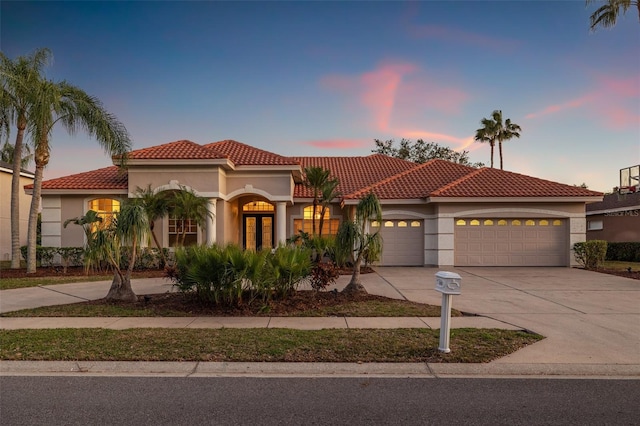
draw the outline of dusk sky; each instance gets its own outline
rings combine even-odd
[[[13,59],[45,46],[52,50],[54,61],[47,69],[47,78],[69,81],[99,99],[129,129],[135,149],[186,139],[202,144],[229,138],[285,156],[365,156],[371,154],[375,139],[422,139],[469,152],[472,161],[490,162],[489,147],[472,141],[481,119],[496,109],[522,127],[522,137],[504,143],[504,169],[568,184],[586,183],[590,189],[606,192],[618,185],[619,168],[640,164],[640,23],[633,9],[612,28],[589,32],[589,16],[597,6],[586,7],[584,1],[435,1],[413,2],[320,1],[256,2],[241,1],[37,2],[4,0],[0,3],[1,19],[0,39],[2,52]],[[112,165],[96,141],[81,133],[71,137],[60,128],[51,135],[52,159],[45,173],[45,180]]]

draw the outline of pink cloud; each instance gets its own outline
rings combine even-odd
[[[524,118],[531,119],[550,114],[553,114],[564,110],[569,109],[580,107],[584,105],[593,100],[594,96],[593,94],[588,94],[578,98],[559,104],[550,105],[539,111],[532,113],[527,114]]]
[[[468,150],[474,150],[475,148],[473,136],[463,137],[459,137],[446,134],[432,132],[419,130],[402,130],[398,132],[403,138],[412,139],[422,139],[428,142],[434,142],[448,145],[452,144],[454,145],[453,149],[457,151]]]
[[[524,117],[530,119],[552,114],[557,114],[569,109],[584,108],[586,113],[598,120],[603,120],[611,129],[623,129],[640,124],[640,112],[638,107],[640,103],[640,83],[637,77],[632,77],[624,79],[606,77],[597,77],[590,92],[579,97],[562,103],[550,105],[539,111],[528,114]]]
[[[317,140],[304,142],[304,144],[318,148],[325,149],[343,149],[360,148],[372,145],[371,144],[371,141],[367,140],[367,141],[360,139],[332,139],[328,140]]]
[[[404,125],[397,120],[403,120],[409,123],[418,117],[423,118],[426,114],[457,113],[470,96],[456,85],[447,82],[440,78],[435,77],[412,63],[387,61],[382,63],[374,69],[355,76],[335,75],[329,75],[321,78],[320,83],[322,87],[348,95],[353,112],[353,107],[362,109],[368,118],[369,124],[375,131],[388,133]]]
[[[464,44],[468,44],[499,51],[506,52],[510,52],[514,50],[520,45],[520,41],[494,38],[481,34],[467,31],[458,28],[435,25],[414,25],[409,28],[409,33],[412,37],[419,38],[434,38],[446,41]]]

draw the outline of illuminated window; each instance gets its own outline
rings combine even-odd
[[[394,227],[394,223],[391,221],[385,221],[384,223],[384,227],[390,228]]]
[[[456,225],[459,226],[464,226],[466,225],[466,221],[461,219],[460,219],[456,221]]]
[[[371,224],[372,227],[376,228],[380,227],[380,222],[376,221],[372,221]]]
[[[294,219],[294,223],[295,233],[297,234],[302,231],[311,235],[313,234],[313,224],[315,221],[315,228],[317,235],[320,231],[320,222],[322,222],[322,236],[336,235],[341,221],[337,218],[332,218],[329,207],[325,211],[323,216],[322,213],[322,207],[317,205],[316,209],[315,218],[314,220],[313,205],[303,208],[303,219]]]
[[[411,227],[420,227],[421,225],[420,221],[412,221],[411,223]]]
[[[398,223],[398,227],[406,227],[408,226],[406,221],[399,221]]]
[[[486,226],[490,226],[494,225],[494,224],[493,220],[487,219],[486,221],[485,219],[483,224]]]
[[[521,225],[521,221],[519,220],[512,220],[512,226],[519,226]]]
[[[268,202],[260,201],[255,201],[253,202],[247,203],[243,205],[243,212],[274,212],[274,206]]]
[[[549,224],[548,220],[540,220],[539,223],[540,226],[548,226]]]
[[[102,220],[101,222],[97,222],[92,225],[92,231],[95,231],[97,229],[103,229],[107,227],[113,222],[114,214],[120,211],[120,201],[113,199],[109,199],[105,198],[103,199],[97,199],[89,201],[89,209],[95,211]]]
[[[500,226],[505,226],[507,225],[507,221],[503,219],[500,220],[499,219],[497,225]]]
[[[475,220],[471,220],[470,223],[471,226],[479,226],[481,221],[473,219]]]
[[[525,222],[525,226],[535,226],[535,221],[533,220],[526,220]]]
[[[560,220],[554,220],[553,222],[553,226],[560,226],[562,225],[562,221]]]

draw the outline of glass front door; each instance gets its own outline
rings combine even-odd
[[[244,216],[244,224],[243,228],[244,236],[244,249],[258,251],[262,249],[269,249],[273,248],[274,231],[273,224],[274,215],[266,214],[253,214]]]

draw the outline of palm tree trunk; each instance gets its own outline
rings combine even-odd
[[[28,252],[27,257],[27,273],[35,273],[37,268],[37,220],[40,203],[41,191],[44,167],[40,162],[36,162],[34,185],[29,214],[27,238],[27,248]]]
[[[494,151],[495,143],[493,142],[490,143],[491,155],[490,154],[491,158],[490,164],[491,168],[494,168]]]
[[[362,260],[360,254],[354,263],[354,267],[352,277],[349,283],[345,287],[341,292],[349,294],[360,293],[367,293],[365,287],[362,285],[360,277],[361,273],[360,268]]]
[[[502,143],[503,142],[499,141],[499,149],[500,165],[500,169],[503,170],[503,156],[502,147]]]
[[[116,269],[114,273],[112,284],[106,298],[107,301],[119,301],[136,302],[137,298],[136,294],[132,291],[130,276],[125,275],[124,276],[120,270]]]
[[[18,130],[14,147],[12,182],[11,197],[11,245],[12,249],[11,266],[12,269],[19,269],[21,261],[20,240],[20,178],[22,151],[23,141],[26,124],[22,119],[18,126]]]
[[[159,242],[156,235],[155,234],[154,229],[155,225],[154,221],[150,221],[150,232],[155,245],[158,249],[162,260],[163,265],[161,266],[165,266],[167,265],[167,261],[163,250],[160,246]]]

